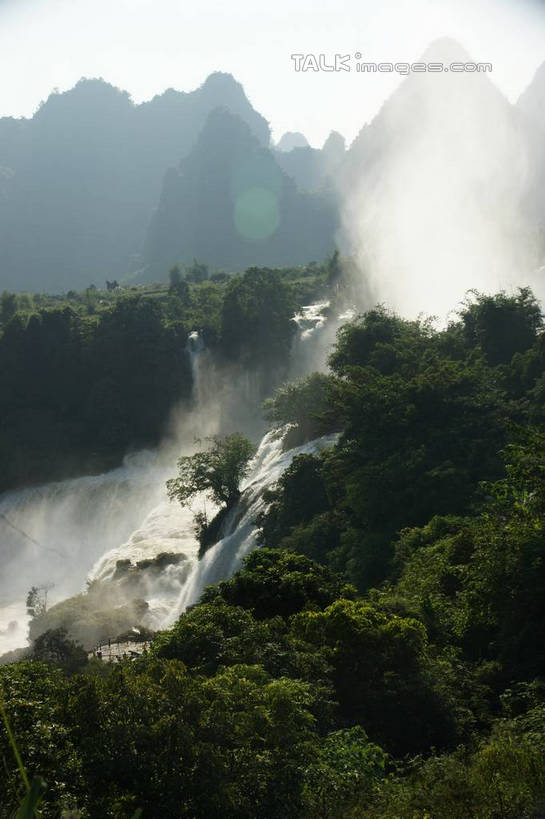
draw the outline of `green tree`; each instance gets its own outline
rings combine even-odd
[[[17,311],[18,301],[17,295],[15,293],[4,291],[0,297],[0,321],[4,324],[8,322]]]
[[[384,613],[367,601],[338,599],[322,612],[304,611],[294,617],[293,633],[309,642],[329,649],[334,686],[342,717],[350,723],[363,725],[373,740],[390,752],[402,754],[452,742],[455,736],[451,701],[442,688],[442,669],[434,666],[429,657],[427,636],[424,626],[414,618]]]
[[[206,264],[198,262],[197,259],[193,259],[192,263],[186,267],[185,274],[185,281],[200,284],[204,282],[208,279],[209,273],[208,267]]]
[[[385,765],[387,757],[380,747],[370,742],[364,730],[359,726],[347,729],[343,729],[327,734],[321,741],[316,761],[311,764],[305,773],[308,816],[317,819],[344,819],[356,808],[363,809],[378,791],[385,777]]]
[[[469,345],[481,347],[490,365],[506,364],[510,362],[514,354],[523,352],[532,346],[543,324],[543,317],[540,306],[529,288],[520,288],[517,296],[509,296],[502,292],[495,295],[489,295],[473,292],[474,301],[469,301],[461,314],[465,339]]]
[[[289,353],[292,338],[296,331],[296,324],[292,321],[296,306],[291,286],[283,280],[277,271],[268,269],[250,268],[241,276],[232,277],[227,287],[222,309],[221,335],[224,348],[229,357],[244,361],[250,365],[260,362],[284,363]]]
[[[272,398],[265,400],[264,409],[265,418],[274,426],[279,427],[289,423],[296,425],[295,430],[290,436],[291,445],[297,445],[339,428],[338,424],[332,416],[330,398],[332,383],[331,377],[323,373],[313,373],[305,378],[298,381],[285,384],[276,390]]]
[[[445,645],[457,645],[470,662],[499,662],[510,679],[521,679],[544,675],[545,671],[543,652],[539,648],[544,638],[545,602],[543,515],[545,507],[545,437],[542,431],[529,430],[519,433],[522,441],[507,447],[504,454],[507,476],[496,483],[483,484],[486,495],[479,514],[462,518],[436,518],[424,527],[403,532],[397,547],[397,562],[401,569],[398,587],[401,594],[415,605],[437,643]]]
[[[199,605],[180,617],[173,627],[161,633],[155,641],[152,648],[153,654],[161,658],[182,660],[185,664],[201,673],[210,674],[215,673],[219,667],[241,663],[255,664],[261,661],[260,654],[270,636],[268,627],[257,622],[250,612],[240,607],[229,605],[220,598],[210,603]]]
[[[208,439],[209,448],[189,456],[183,456],[178,461],[178,476],[167,481],[167,490],[170,500],[176,499],[184,506],[198,493],[205,493],[217,504],[224,504],[228,509],[235,503],[240,495],[240,484],[249,469],[249,462],[255,451],[254,445],[242,435],[234,433],[221,438],[217,436]]]
[[[37,661],[58,666],[67,673],[74,673],[80,670],[87,662],[87,653],[79,644],[69,638],[66,630],[62,628],[45,631],[33,642],[31,649],[31,657]]]
[[[334,602],[340,596],[349,597],[354,595],[355,590],[328,568],[302,555],[274,549],[260,548],[246,557],[242,569],[231,578],[205,590],[202,598],[203,602],[222,598],[231,605],[251,609],[258,619],[270,618],[279,615],[286,618],[306,608],[322,609]]]
[[[258,520],[261,527],[259,538],[262,543],[271,547],[278,547],[286,536],[293,533],[294,529],[308,523],[315,517],[328,510],[329,506],[324,478],[321,473],[322,463],[321,459],[306,453],[294,457],[291,463],[281,476],[275,488],[267,493],[268,506],[266,512]]]

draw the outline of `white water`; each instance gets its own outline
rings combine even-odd
[[[227,416],[240,424],[257,409],[249,406],[255,385],[244,373],[237,373],[229,385],[228,376],[220,377],[198,333],[192,333],[187,344],[194,378],[193,409],[177,416],[174,441],[156,452],[143,452],[126,458],[123,466],[103,475],[79,478],[1,495],[0,501],[0,542],[2,569],[0,584],[0,654],[26,643],[25,597],[30,587],[54,584],[49,593],[50,604],[81,591],[87,580],[112,580],[118,560],[128,560],[133,564],[166,552],[183,556],[159,573],[152,571],[140,578],[150,607],[146,624],[154,628],[168,624],[188,605],[195,603],[204,587],[230,575],[240,564],[242,557],[255,547],[256,517],[263,508],[262,491],[275,482],[297,453],[314,452],[332,443],[332,438],[320,439],[288,452],[282,451],[283,432],[268,433],[262,440],[244,485],[241,499],[226,521],[223,538],[199,561],[192,512],[201,507],[202,499],[196,499],[191,511],[167,500],[164,482],[175,473],[175,460],[180,451],[187,455],[197,447],[195,440],[225,430]],[[295,345],[290,378],[323,366],[338,322],[326,320],[327,303],[309,306],[295,319],[301,329]]]
[[[348,309],[342,315],[331,315],[331,308],[329,300],[302,307],[302,312],[293,317],[299,331],[294,338],[288,380],[295,380],[305,376],[314,371],[322,371],[326,369],[328,358],[334,344],[337,331],[341,325],[354,317],[356,311],[352,308]]]
[[[242,494],[240,500],[230,513],[225,525],[223,538],[208,550],[200,561],[195,562],[191,574],[181,590],[175,606],[162,624],[167,625],[189,606],[197,602],[204,588],[230,576],[240,567],[243,558],[257,546],[256,538],[258,529],[256,523],[258,516],[265,508],[264,491],[275,483],[291,462],[295,456],[305,453],[316,453],[327,447],[332,446],[336,439],[336,435],[325,436],[288,451],[282,449],[287,428],[268,432],[262,440],[251,466],[250,472],[242,487]]]
[[[29,578],[36,582],[46,582],[54,579],[62,586],[66,578],[76,577],[76,582],[82,582],[86,574],[83,564],[91,562],[101,553],[106,543],[113,545],[131,531],[147,506],[151,508],[156,502],[154,491],[164,477],[166,470],[155,453],[142,452],[125,459],[123,466],[102,475],[88,476],[4,494],[0,499],[0,525],[3,563],[2,568],[2,585],[15,593],[27,587]]]
[[[5,519],[0,518],[0,540],[2,555],[2,572],[0,586],[0,654],[25,643],[26,614],[25,609],[26,594],[31,585],[42,586],[54,584],[49,593],[50,603],[81,590],[89,568],[100,555],[128,537],[145,514],[153,509],[159,501],[167,474],[157,454],[144,452],[126,459],[122,467],[102,475],[84,477],[4,494],[0,499],[0,514],[5,515]],[[19,625],[6,633],[9,623],[14,621]],[[26,533],[27,538],[9,524]]]
[[[4,625],[0,630],[0,643],[2,653],[14,650],[26,643],[26,631],[29,619],[23,601],[17,601],[0,609],[0,619]]]
[[[89,580],[112,581],[116,572],[118,561],[129,560],[133,566],[145,559],[152,559],[162,554],[168,553],[182,556],[176,564],[169,565],[158,575],[154,572],[141,572],[139,579],[145,590],[145,596],[149,606],[144,625],[156,629],[160,627],[168,620],[183,587],[198,561],[199,544],[195,536],[192,510],[163,498],[126,541],[105,553],[95,564],[89,574]],[[193,507],[198,509],[198,500]]]

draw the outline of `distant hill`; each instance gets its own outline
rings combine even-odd
[[[493,74],[473,73],[409,74],[347,150],[341,135],[332,131],[321,150],[310,147],[302,133],[287,132],[276,146],[271,146],[269,125],[248,100],[241,85],[229,74],[215,73],[190,94],[169,90],[137,106],[126,93],[101,80],[82,80],[69,92],[52,94],[31,119],[0,118],[0,289],[64,292],[111,280],[165,280],[170,265],[198,260],[214,267],[235,271],[251,265],[296,265],[323,258],[338,242],[345,253],[355,255],[373,283],[400,308],[411,303],[421,281],[445,306],[455,303],[464,285],[496,289],[507,284],[514,269],[524,278],[545,219],[545,64],[514,107],[493,84]],[[468,62],[471,57],[451,39],[433,43],[422,57],[422,62]]]
[[[225,108],[211,112],[194,148],[177,169],[171,169],[166,176],[159,206],[150,228],[144,256],[149,268],[145,275],[152,275],[177,262],[190,262],[194,257],[209,265],[235,270],[254,265],[272,266],[298,264],[321,259],[333,249],[337,225],[336,208],[331,196],[299,192],[294,181],[283,172],[273,152],[263,146],[245,122]]]
[[[317,191],[331,185],[344,157],[345,151],[345,140],[338,132],[332,131],[322,149],[315,149],[309,146],[296,146],[290,150],[275,148],[275,158],[280,166],[296,183],[299,189],[303,191]]]
[[[196,90],[187,94],[170,89],[148,102],[136,106],[127,94],[101,80],[82,80],[69,92],[52,94],[31,119],[0,118],[0,289],[58,291],[76,289],[122,275],[141,266],[139,257],[153,209],[157,204],[165,171],[190,151],[210,112],[221,104],[243,119],[259,144],[267,146],[271,137],[267,121],[251,107],[240,84],[229,74],[214,73]]]
[[[301,148],[308,147],[309,143],[303,133],[297,132],[285,132],[282,136],[275,147],[277,151],[289,152],[296,148]]]

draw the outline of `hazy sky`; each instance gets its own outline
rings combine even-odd
[[[191,91],[213,70],[229,71],[242,83],[253,105],[270,121],[276,140],[287,130],[302,130],[312,144],[320,145],[333,127],[351,140],[365,121],[369,120],[400,79],[397,75],[379,74],[294,72],[291,53],[362,54],[365,61],[415,61],[431,40],[446,35],[458,39],[478,62],[493,62],[492,80],[514,101],[531,79],[538,65],[545,60],[545,0],[319,0],[149,0],[0,0],[0,115],[29,115],[53,88],[68,89],[82,76],[101,77],[129,91],[140,102],[169,87]]]

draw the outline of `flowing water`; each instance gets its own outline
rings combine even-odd
[[[217,373],[212,356],[197,333],[190,334],[187,350],[193,373],[193,406],[175,413],[172,426],[175,432],[163,447],[154,452],[143,452],[127,457],[122,466],[103,475],[83,477],[4,494],[0,499],[0,540],[2,567],[0,582],[0,654],[26,643],[25,597],[31,585],[48,589],[50,604],[82,590],[86,580],[112,581],[120,560],[134,564],[166,554],[177,557],[160,572],[142,572],[142,583],[149,609],[146,623],[155,629],[168,624],[189,605],[197,601],[204,586],[229,576],[256,544],[256,517],[263,508],[263,490],[276,481],[295,455],[304,452],[315,452],[332,443],[333,438],[324,438],[284,452],[282,431],[272,431],[263,436],[243,487],[242,497],[225,522],[222,539],[199,560],[192,513],[202,508],[203,498],[195,498],[192,510],[167,501],[164,482],[175,473],[176,454],[196,451],[195,438],[233,430],[240,418],[259,417],[254,379],[243,373]],[[328,303],[307,306],[295,319],[299,329],[293,352],[290,379],[323,367],[339,320],[328,320]]]
[[[190,605],[196,603],[205,587],[231,576],[240,566],[243,558],[257,546],[257,519],[266,506],[264,491],[275,483],[296,456],[302,454],[315,454],[328,447],[333,445],[337,437],[336,434],[322,437],[295,448],[285,451],[284,444],[286,428],[267,433],[262,440],[252,464],[249,475],[242,485],[242,494],[238,503],[231,511],[224,526],[223,537],[205,553],[201,560],[195,562],[191,573],[182,587],[178,598],[164,625],[168,624]]]
[[[78,591],[83,587],[89,569],[101,554],[127,539],[145,514],[151,511],[160,500],[167,474],[157,455],[152,453],[140,453],[125,460],[123,466],[102,475],[79,478],[4,494],[0,499],[0,540],[2,552],[2,570],[0,582],[0,654],[25,643],[26,616],[25,599],[31,585],[49,589],[49,601],[54,602]]]

